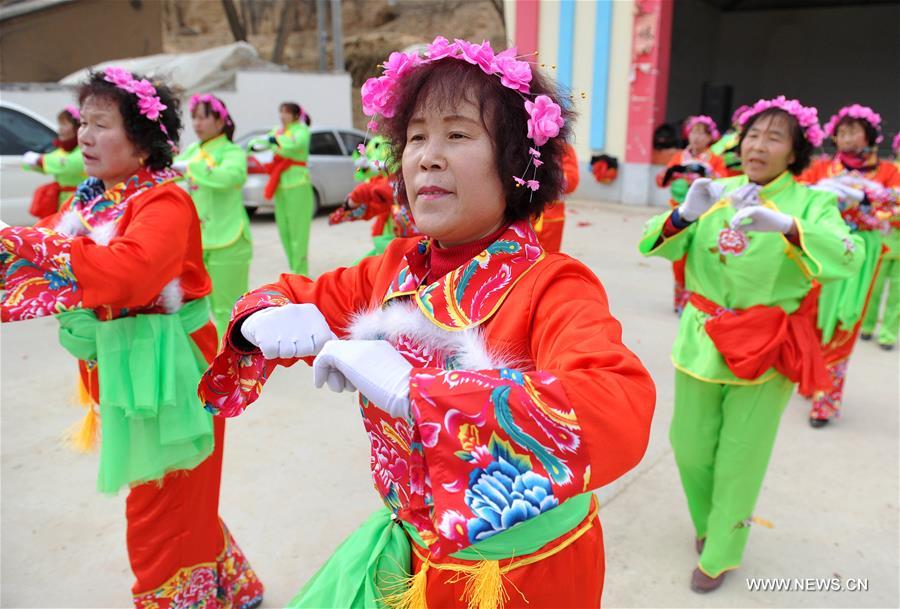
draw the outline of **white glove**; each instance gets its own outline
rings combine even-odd
[[[758,205],[743,208],[737,212],[731,220],[730,225],[733,230],[762,232],[769,232],[786,233],[791,230],[794,224],[793,217],[778,211]]]
[[[171,164],[172,169],[182,174],[186,174],[187,170],[189,164],[188,161],[182,160],[176,160]]]
[[[284,306],[271,307],[255,312],[246,318],[240,328],[242,335],[251,343],[259,348],[266,359],[285,358],[293,358],[317,355],[328,341],[337,339],[324,317],[314,304],[289,304]]]
[[[759,194],[762,187],[754,183],[749,183],[731,192],[729,197],[734,208],[739,210],[745,207],[751,206],[759,204]]]
[[[678,208],[680,218],[688,222],[692,222],[696,220],[721,198],[724,191],[724,186],[714,182],[708,178],[698,178],[691,185],[683,203]]]
[[[34,167],[38,167],[42,156],[40,153],[32,151],[27,151],[22,157],[22,164]]]
[[[320,388],[327,382],[332,391],[341,391],[349,386],[351,390],[355,386],[372,403],[393,417],[409,417],[409,383],[412,366],[391,344],[383,340],[343,340],[328,342],[313,362],[314,384]],[[336,372],[344,381],[341,387],[339,383],[333,383],[332,376]]]
[[[865,193],[860,189],[850,186],[839,180],[830,178],[826,178],[811,186],[811,189],[823,191],[832,193],[836,195],[841,202],[852,202],[859,203],[864,199]]]

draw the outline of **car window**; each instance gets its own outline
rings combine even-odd
[[[333,133],[329,132],[317,132],[311,134],[309,154],[314,155],[343,156],[343,152],[341,149],[337,139]]]
[[[21,155],[28,151],[46,152],[52,149],[56,133],[44,125],[28,116],[10,108],[0,108],[0,155]]]
[[[354,150],[356,150],[359,144],[365,144],[365,138],[358,134],[351,132],[341,131],[340,134],[342,140],[347,154],[352,154]]]

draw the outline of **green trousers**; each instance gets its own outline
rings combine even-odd
[[[308,184],[290,188],[280,187],[275,191],[275,216],[281,241],[286,253],[291,272],[295,274],[308,275],[308,250],[310,230],[314,211],[314,199],[312,186]]]
[[[865,334],[873,334],[880,316],[883,291],[886,283],[888,284],[886,301],[881,316],[881,322],[880,331],[877,339],[880,344],[891,345],[896,344],[900,327],[900,259],[893,259],[885,258],[875,282],[868,309],[860,331]]]
[[[700,570],[712,577],[739,566],[749,535],[749,525],[768,465],[782,414],[792,394],[794,384],[781,374],[764,383],[753,385],[726,385],[701,381],[676,370],[675,387],[675,407],[670,430],[670,439],[697,537],[706,539],[699,563]]]
[[[226,329],[230,319],[233,306],[238,298],[248,291],[249,269],[252,256],[252,243],[248,238],[242,237],[233,244],[223,248],[204,250],[203,255],[204,264],[210,276],[212,283],[212,292],[209,297],[214,321],[220,338]]]

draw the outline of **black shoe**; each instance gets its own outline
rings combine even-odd
[[[879,346],[882,350],[887,351],[891,351],[895,348],[895,344],[888,344],[880,343]]]
[[[814,428],[820,428],[825,426],[829,423],[829,419],[821,419],[810,417],[809,422],[810,426]]]
[[[864,332],[860,334],[860,339],[866,341],[868,341],[872,339],[872,335],[873,334]]]

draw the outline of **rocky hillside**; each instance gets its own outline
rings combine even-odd
[[[352,76],[355,88],[375,72],[377,64],[391,52],[416,44],[430,42],[436,35],[480,41],[489,39],[495,48],[504,48],[506,35],[504,23],[500,12],[503,0],[343,0],[341,4],[344,39],[345,68]],[[284,47],[280,62],[296,70],[317,71],[319,62],[316,26],[316,0],[294,0],[294,9],[285,11],[285,0],[232,0],[240,23],[246,32],[248,41],[256,47],[264,58],[272,59],[280,25],[284,20]],[[165,27],[164,46],[166,52],[194,51],[235,41],[222,0],[165,0]],[[330,38],[331,24],[330,15],[325,18],[328,38],[327,70],[334,69],[331,62],[332,42]],[[354,119],[358,126],[364,125],[360,112]]]

